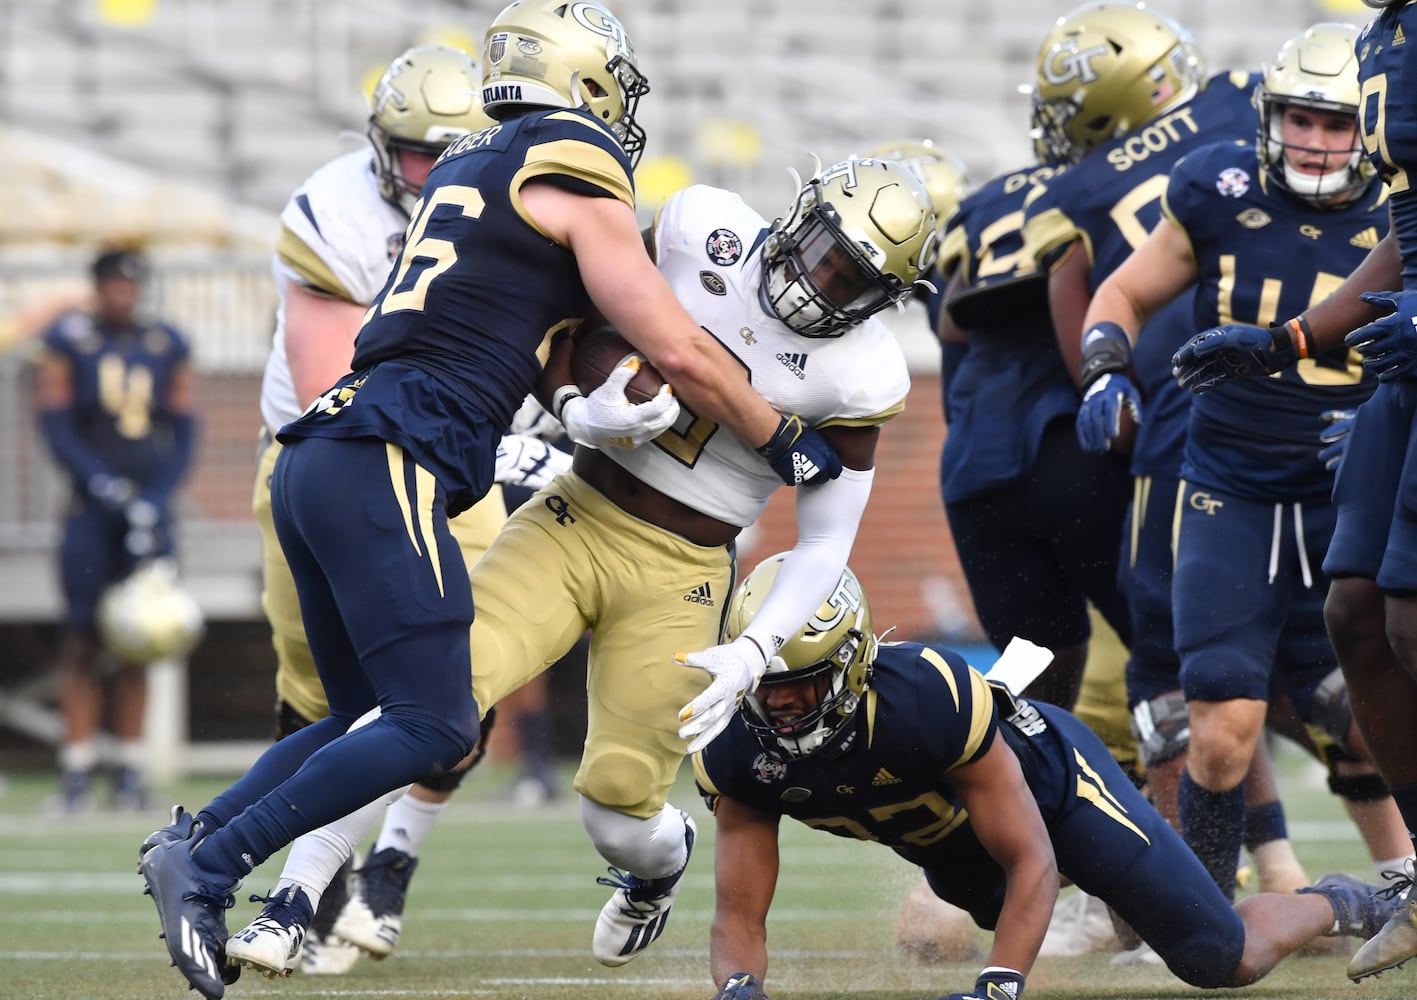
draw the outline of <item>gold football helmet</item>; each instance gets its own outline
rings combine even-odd
[[[931,197],[938,226],[944,225],[965,195],[968,187],[967,168],[959,158],[934,146],[930,140],[919,141],[903,141],[883,145],[865,153],[864,157],[900,162],[924,183]]]
[[[437,157],[454,139],[494,124],[478,104],[478,74],[474,62],[465,52],[448,46],[426,45],[410,48],[394,60],[380,78],[372,94],[368,136],[375,152],[375,165],[384,198],[410,212],[422,186],[404,179],[398,153],[402,149]]]
[[[878,644],[874,634],[869,603],[858,579],[849,567],[844,570],[833,591],[804,627],[788,640],[770,662],[754,694],[745,698],[744,721],[766,749],[796,757],[808,755],[822,748],[847,725],[867,687]],[[725,642],[740,636],[761,607],[788,553],[779,553],[764,560],[742,582],[731,597],[727,613]],[[774,722],[759,696],[774,684],[814,678],[818,703],[816,709],[788,723]]]
[[[1391,6],[1395,6],[1408,1],[1406,0],[1362,0],[1363,3],[1371,8],[1382,9]]]
[[[1037,60],[1032,112],[1034,148],[1045,163],[1075,163],[1097,146],[1132,131],[1197,94],[1204,81],[1204,66],[1188,30],[1139,4],[1132,6],[1102,3],[1079,8],[1059,19],[1042,43]]]
[[[637,69],[633,47],[624,27],[606,7],[592,0],[517,0],[496,16],[485,36],[482,106],[496,119],[519,108],[588,108],[616,134],[634,165],[642,152],[647,137],[634,118],[639,99],[650,90],[647,79]]]
[[[838,338],[862,320],[908,296],[918,279],[933,265],[937,244],[936,220],[930,194],[923,182],[900,162],[878,159],[850,158],[825,169],[802,187],[787,219],[777,219],[764,243],[760,296],[763,306],[799,335],[811,338]]]
[[[1349,24],[1324,21],[1285,42],[1272,65],[1267,67],[1253,98],[1259,117],[1259,144],[1261,166],[1268,181],[1318,206],[1330,205],[1344,195],[1367,185],[1374,176],[1374,168],[1364,155],[1356,123],[1360,98],[1355,45],[1360,29]],[[1282,135],[1283,110],[1289,106],[1352,116],[1354,124],[1351,149],[1341,152],[1326,152],[1285,146]],[[1286,159],[1286,147],[1305,153],[1324,152],[1322,173],[1306,173],[1291,168]]]
[[[107,589],[100,600],[96,619],[104,646],[126,663],[146,663],[167,658],[184,656],[196,646],[204,632],[203,616],[195,600],[181,585],[173,561],[166,559],[157,559],[142,564],[130,575]]]

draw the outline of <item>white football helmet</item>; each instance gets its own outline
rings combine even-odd
[[[763,306],[799,335],[811,338],[836,338],[873,314],[904,299],[934,263],[937,246],[936,219],[930,193],[918,176],[898,161],[852,157],[825,169],[802,187],[787,219],[776,219],[764,243],[760,296]]]
[[[743,699],[745,723],[765,749],[799,758],[820,750],[848,725],[867,687],[879,644],[872,630],[871,612],[863,588],[851,569],[846,567],[832,593],[803,628],[793,635],[770,661],[754,693]],[[725,642],[738,638],[761,607],[788,553],[778,553],[759,564],[734,591],[727,613]],[[810,678],[816,679],[817,708],[790,723],[775,722],[760,697],[776,683],[801,681]]]
[[[521,108],[587,108],[616,133],[632,164],[637,163],[646,142],[645,132],[633,118],[640,98],[650,90],[647,79],[638,71],[630,38],[617,18],[605,6],[593,0],[517,0],[496,16],[486,33],[483,64],[482,103],[488,114],[498,119]]]
[[[470,56],[458,49],[439,44],[411,47],[390,63],[373,90],[367,134],[374,150],[376,171],[384,198],[410,213],[422,186],[405,180],[397,151],[407,150],[437,157],[456,138],[495,124],[482,110],[478,101],[478,71]]]
[[[1270,182],[1319,207],[1330,205],[1348,193],[1366,186],[1376,173],[1364,154],[1361,138],[1355,126],[1351,149],[1339,152],[1324,152],[1323,173],[1307,173],[1289,168],[1282,129],[1283,111],[1288,106],[1351,116],[1356,126],[1360,96],[1355,49],[1359,28],[1345,23],[1323,22],[1284,43],[1272,65],[1266,68],[1252,98],[1259,115],[1259,146],[1263,171]]]
[[[196,646],[204,633],[203,615],[195,600],[180,584],[175,564],[169,559],[157,559],[143,563],[126,578],[108,588],[101,597],[96,619],[104,646],[125,663],[142,663],[186,655]]]

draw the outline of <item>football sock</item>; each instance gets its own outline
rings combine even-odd
[[[1206,790],[1194,782],[1189,771],[1184,770],[1179,784],[1178,805],[1182,835],[1228,899],[1234,900],[1236,888],[1236,865],[1243,836],[1245,806],[1243,781],[1234,788],[1219,793]]]
[[[391,847],[411,856],[417,856],[425,839],[446,806],[447,801],[435,803],[421,800],[410,794],[406,794],[387,809],[381,830],[375,844],[375,851]]]

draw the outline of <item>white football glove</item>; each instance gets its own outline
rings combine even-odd
[[[549,412],[542,406],[535,396],[529,394],[513,416],[509,430],[510,434],[523,434],[550,441],[562,436],[565,432],[563,425]]]
[[[496,455],[495,479],[498,483],[536,490],[545,486],[556,476],[570,468],[572,456],[533,436],[522,434],[507,434],[500,441]]]
[[[746,695],[753,691],[766,670],[767,661],[757,642],[746,636],[741,636],[729,644],[719,645],[694,653],[675,653],[675,660],[683,665],[703,670],[713,678],[712,683],[680,712],[681,727],[678,732],[681,739],[691,740],[686,751],[691,754],[703,749],[728,725]]]
[[[679,416],[680,408],[668,385],[664,385],[652,400],[638,404],[630,403],[623,390],[639,369],[639,358],[632,358],[608,376],[604,382],[587,396],[572,396],[562,407],[561,418],[572,441],[578,444],[596,448],[610,447],[633,448],[652,440],[673,425]]]

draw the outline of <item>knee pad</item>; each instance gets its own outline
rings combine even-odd
[[[1328,786],[1332,793],[1348,801],[1355,802],[1367,802],[1378,801],[1389,796],[1390,791],[1381,776],[1375,772],[1347,775],[1341,774],[1331,768],[1328,778]]]
[[[442,774],[421,780],[418,784],[432,791],[451,792],[460,786],[465,776],[485,758],[487,752],[488,740],[496,719],[496,710],[494,706],[488,710],[481,723],[481,730],[478,742],[472,753],[468,762]]]
[[[1320,729],[1336,746],[1353,760],[1353,755],[1348,743],[1348,739],[1352,724],[1352,714],[1345,679],[1340,669],[1336,668],[1314,689],[1309,722]]]
[[[276,706],[276,717],[274,737],[275,741],[279,741],[311,724],[314,720],[307,718],[284,699],[279,699]]]
[[[672,779],[663,781],[655,759],[646,754],[639,754],[622,747],[598,752],[588,749],[575,778],[574,787],[584,798],[615,811],[637,817],[653,817],[664,806]]]
[[[1138,756],[1144,768],[1161,765],[1176,758],[1187,750],[1189,745],[1189,716],[1184,694],[1178,690],[1160,695],[1147,701],[1140,702],[1133,710],[1132,729],[1138,744]]]

